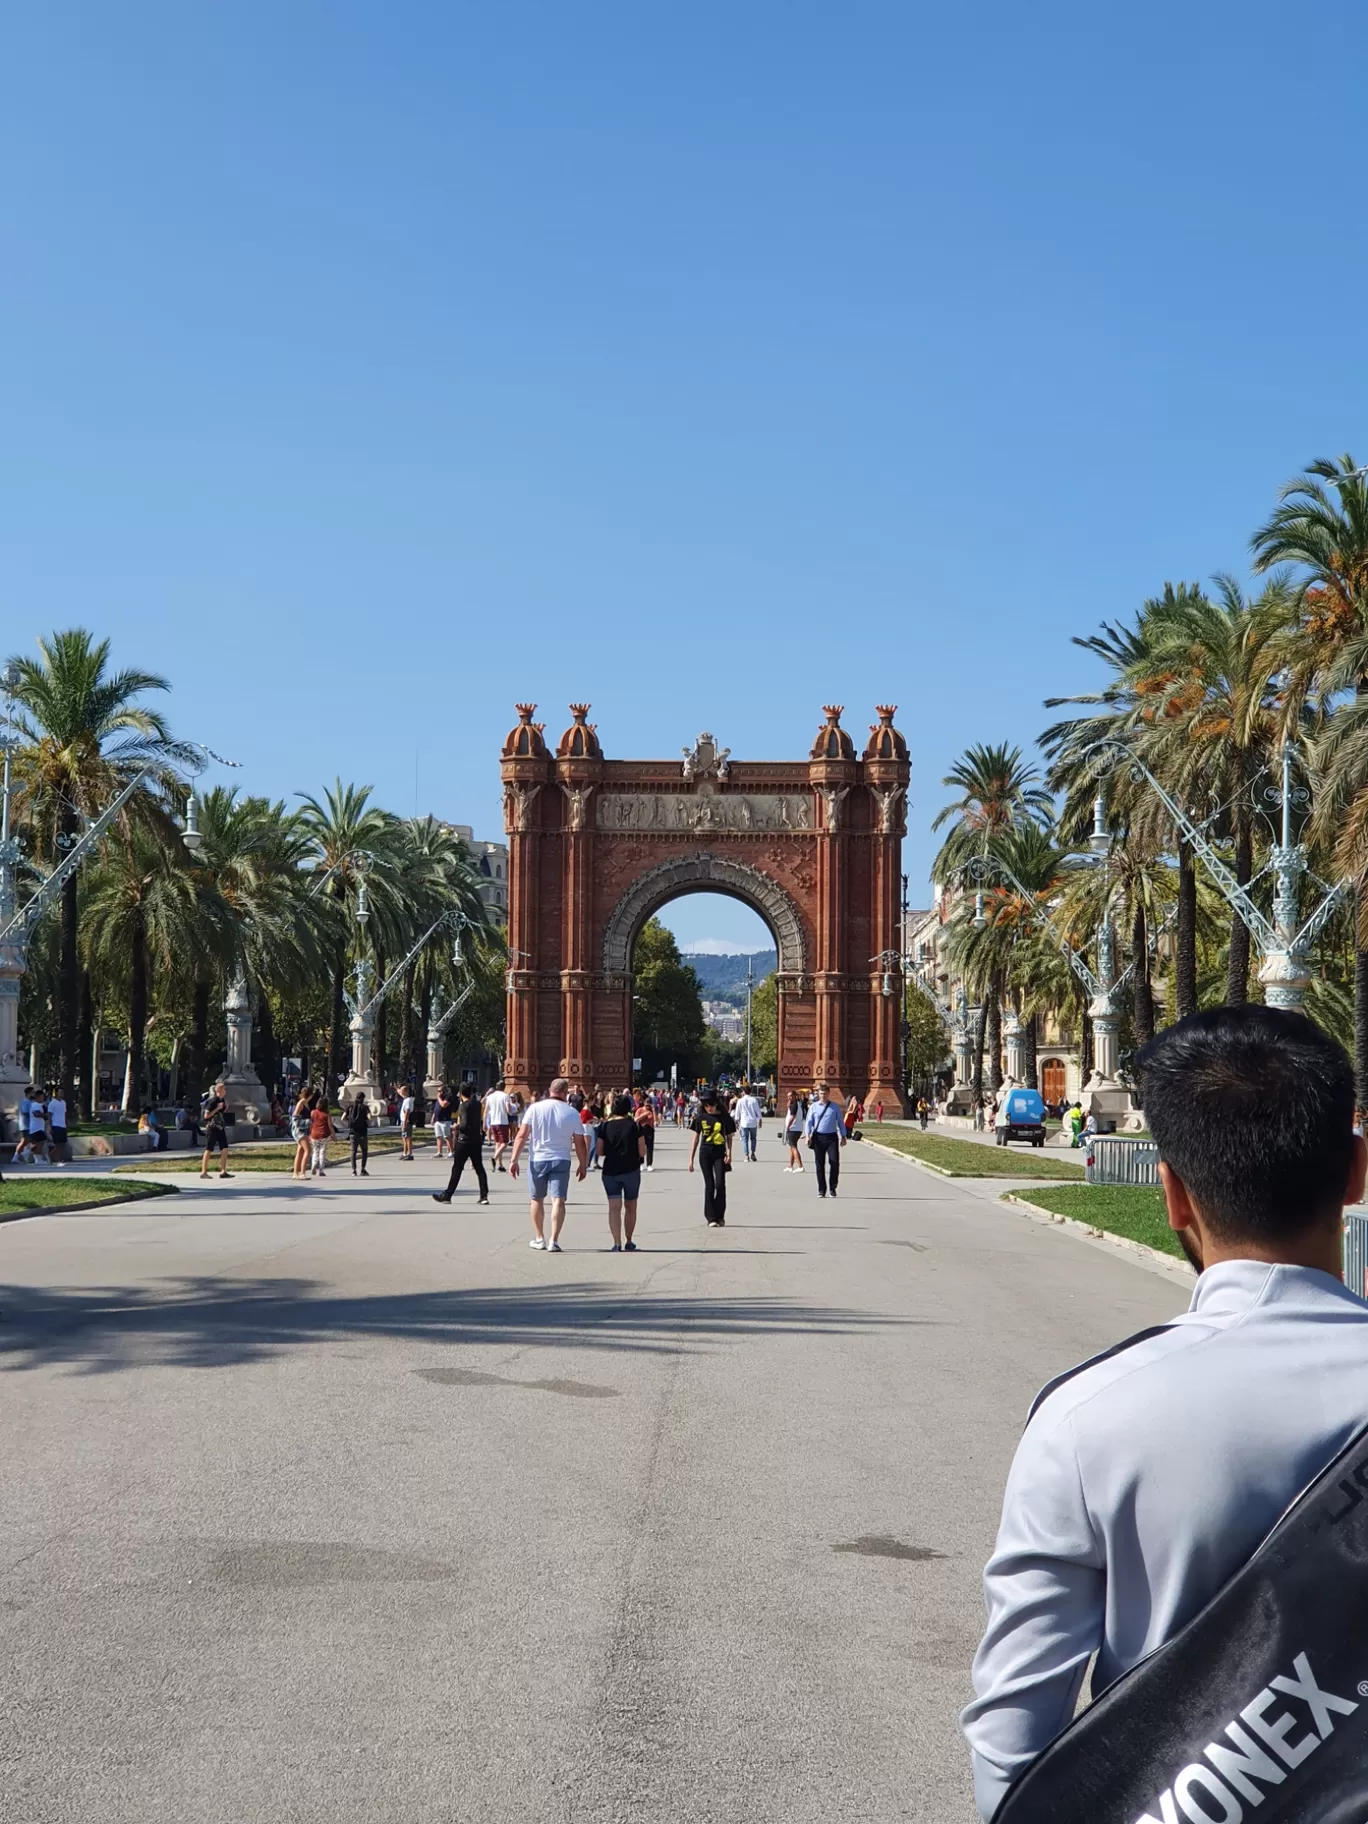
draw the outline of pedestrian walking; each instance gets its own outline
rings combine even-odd
[[[783,1169],[787,1173],[801,1173],[804,1169],[801,1151],[806,1115],[802,1100],[795,1091],[789,1095],[785,1120],[785,1137],[788,1148],[789,1162]]]
[[[59,1085],[54,1093],[50,1093],[48,1099],[48,1130],[50,1161],[58,1166],[65,1166],[68,1137],[67,1116],[67,1104]]]
[[[578,1111],[568,1104],[569,1081],[562,1077],[552,1081],[547,1096],[527,1106],[515,1137],[508,1172],[516,1180],[521,1153],[527,1151],[531,1219],[534,1232],[529,1245],[535,1249],[561,1252],[559,1238],[565,1219],[565,1207],[573,1161],[577,1182],[587,1176],[587,1143]],[[544,1233],[545,1205],[550,1201],[551,1231],[549,1240]]]
[[[694,1172],[696,1159],[704,1178],[704,1218],[709,1227],[725,1226],[727,1199],[726,1175],[731,1169],[732,1148],[736,1125],[730,1114],[721,1108],[717,1093],[709,1088],[702,1096],[699,1111],[690,1124],[693,1135],[688,1166],[689,1173]]]
[[[930,1113],[930,1109],[925,1098],[919,1098],[916,1111],[920,1129],[924,1134],[927,1130]]]
[[[36,1093],[34,1085],[28,1085],[19,1101],[17,1113],[18,1137],[11,1164],[32,1163],[30,1144],[29,1118],[32,1106],[32,1099]]]
[[[595,1145],[608,1204],[611,1251],[636,1251],[634,1242],[642,1168],[647,1156],[647,1136],[654,1133],[640,1124],[640,1111],[633,1117],[631,1097],[624,1093],[614,1098],[610,1117],[598,1125],[595,1131]]]
[[[762,1114],[760,1102],[748,1086],[737,1099],[732,1112],[741,1138],[743,1158],[752,1163],[757,1162],[758,1135],[762,1124]]]
[[[818,1195],[824,1198],[828,1195],[828,1176],[831,1197],[836,1198],[840,1166],[840,1150],[847,1142],[841,1111],[830,1098],[829,1086],[820,1083],[806,1119],[806,1132],[809,1145],[813,1153]]]
[[[1213,1715],[1222,1715],[1221,1636],[1210,1604],[1223,1589],[1230,1596],[1227,1669],[1237,1643],[1242,1696],[1232,1696],[1227,1736],[1241,1753],[1213,1748],[1172,1781],[1179,1794],[1123,1791],[1109,1816],[1248,1819],[1268,1793],[1251,1782],[1297,1782],[1295,1795],[1268,1808],[1290,1820],[1353,1816],[1362,1802],[1318,1803],[1330,1735],[1356,1699],[1315,1690],[1317,1637],[1283,1607],[1289,1587],[1276,1559],[1251,1587],[1258,1618],[1227,1587],[1296,1498],[1361,1434],[1368,1401],[1368,1305],[1341,1283],[1343,1212],[1363,1196],[1368,1156],[1352,1131],[1353,1071],[1344,1050],[1301,1013],[1251,1003],[1195,1013],[1158,1033],[1136,1059],[1170,1227],[1199,1277],[1189,1310],[1055,1378],[1036,1399],[1008,1476],[999,1533],[983,1579],[989,1618],[973,1667],[975,1697],[960,1721],[972,1752],[977,1808],[990,1819],[1010,1786],[1070,1722],[1088,1663],[1094,1700],[1107,1691],[1107,1760],[1123,1785],[1132,1749],[1148,1753],[1160,1722],[1178,1745],[1193,1719],[1132,1708],[1115,1681],[1204,1616],[1198,1653]],[[1363,1497],[1349,1479],[1318,1498],[1317,1529],[1336,1526]],[[1267,1676],[1268,1655],[1284,1647],[1304,1682]],[[1289,1696],[1323,1710],[1295,1734]],[[1356,1792],[1363,1792],[1361,1749],[1349,1748]],[[1289,1776],[1324,1741],[1324,1758]]]
[[[328,1107],[321,1096],[315,1096],[311,1101],[309,1125],[309,1135],[311,1154],[311,1176],[326,1176],[328,1141],[334,1137],[335,1130]]]
[[[431,1122],[436,1144],[436,1158],[441,1159],[451,1151],[453,1121],[455,1114],[455,1104],[447,1087],[444,1082],[439,1088],[431,1109]]]
[[[1081,1102],[1076,1101],[1069,1110],[1068,1115],[1071,1148],[1077,1149],[1081,1144],[1084,1122],[1084,1118]]]
[[[489,1203],[489,1187],[483,1159],[484,1130],[481,1105],[472,1083],[461,1084],[456,1107],[451,1149],[451,1167],[446,1189],[432,1194],[434,1199],[442,1204],[451,1202],[467,1162],[472,1166],[479,1188],[478,1204],[484,1205]]]
[[[642,1100],[640,1107],[636,1111],[635,1118],[644,1143],[644,1169],[648,1172],[654,1172],[654,1149],[658,1112],[649,1096]]]
[[[411,1162],[413,1158],[413,1133],[415,1118],[415,1098],[410,1085],[406,1082],[402,1087],[398,1113],[401,1138],[401,1157]]]
[[[358,1157],[360,1162],[360,1175],[368,1175],[368,1158],[370,1111],[364,1092],[358,1091],[345,1117],[345,1122],[351,1145],[351,1167],[353,1176],[358,1174]]]
[[[30,1162],[36,1164],[41,1150],[43,1164],[51,1165],[51,1152],[48,1134],[47,1093],[44,1088],[35,1086],[29,1112],[29,1142]]]
[[[502,1082],[487,1092],[484,1102],[484,1119],[486,1132],[493,1147],[493,1168],[497,1173],[507,1170],[502,1160],[509,1144],[511,1128],[514,1123],[513,1103]]]
[[[215,1083],[205,1103],[204,1118],[204,1131],[205,1145],[202,1157],[200,1177],[208,1177],[210,1160],[214,1155],[218,1156],[218,1176],[222,1179],[234,1176],[229,1170],[229,1150],[226,1120],[228,1109],[224,1083],[220,1080]]]
[[[853,1093],[847,1100],[843,1116],[843,1125],[848,1139],[853,1134],[863,1113],[863,1108],[857,1097]]]
[[[311,1106],[309,1093],[302,1087],[291,1113],[291,1136],[297,1142],[292,1175],[296,1180],[307,1177],[310,1154],[309,1125]]]

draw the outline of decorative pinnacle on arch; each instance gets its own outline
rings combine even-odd
[[[864,759],[905,761],[907,757],[906,743],[902,735],[893,725],[893,717],[896,712],[896,705],[875,706],[879,719],[878,724],[870,725],[870,738],[864,753]]]
[[[602,752],[596,733],[596,725],[588,723],[586,719],[590,708],[588,703],[571,703],[569,707],[573,718],[571,727],[565,731],[558,745],[557,758],[601,758]]]
[[[844,705],[825,705],[823,712],[827,719],[820,730],[810,752],[810,758],[814,760],[845,760],[854,758],[854,749],[850,736],[840,725],[840,718],[843,712]]]
[[[544,757],[546,752],[543,736],[545,724],[536,724],[531,720],[536,708],[535,703],[520,703],[516,706],[519,722],[506,738],[502,751],[502,757],[507,759]]]

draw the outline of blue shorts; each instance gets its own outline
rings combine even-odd
[[[641,1173],[638,1169],[628,1173],[618,1174],[602,1173],[602,1183],[606,1194],[610,1199],[620,1197],[630,1201],[636,1201],[640,1195]]]
[[[571,1160],[530,1160],[528,1167],[529,1188],[531,1200],[541,1202],[548,1197],[563,1200],[567,1198],[571,1171]]]

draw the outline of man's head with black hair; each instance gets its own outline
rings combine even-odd
[[[1365,1148],[1353,1133],[1355,1100],[1352,1068],[1343,1048],[1303,1014],[1256,1004],[1199,1012],[1158,1033],[1139,1054],[1137,1065],[1144,1115],[1157,1145],[1170,1222],[1191,1263],[1199,1270],[1217,1259],[1250,1258],[1318,1265],[1339,1257],[1339,1225],[1343,1207],[1363,1193]]]
[[[715,1089],[707,1088],[701,1094],[701,1107],[716,1107],[718,1103],[718,1095]]]

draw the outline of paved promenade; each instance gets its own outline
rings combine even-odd
[[[369,1182],[336,1172],[313,1186],[251,1174],[119,1214],[41,1218],[0,1228],[0,1630],[9,1677],[0,1719],[0,1789],[12,1824],[423,1824],[883,1823],[967,1824],[974,1817],[956,1719],[980,1622],[979,1572],[993,1533],[1005,1469],[1033,1390],[1060,1367],[1182,1307],[1184,1287],[995,1203],[996,1191],[943,1181],[865,1145],[847,1147],[840,1201],[818,1201],[811,1176],[787,1177],[771,1125],[757,1167],[737,1162],[727,1229],[706,1231],[681,1137],[667,1128],[642,1196],[641,1253],[610,1256],[598,1180],[576,1188],[560,1256],[530,1250],[523,1185],[495,1177],[492,1207],[432,1204],[436,1164],[378,1159]]]

